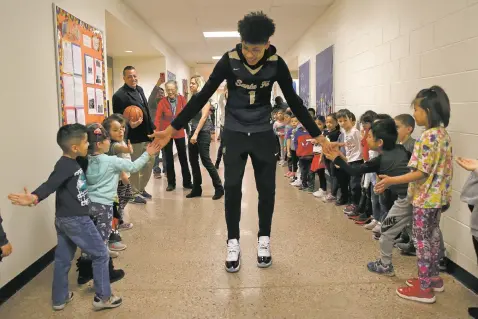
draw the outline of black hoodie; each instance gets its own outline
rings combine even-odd
[[[294,91],[290,72],[284,60],[276,54],[276,48],[271,45],[261,60],[254,66],[248,65],[242,53],[242,45],[238,44],[235,49],[225,53],[218,62],[203,89],[197,94],[192,97],[183,110],[170,125],[177,130],[184,127],[202,108],[224,80],[227,80],[228,92],[228,100],[225,108],[226,112],[224,129],[247,133],[254,133],[272,130],[271,109],[271,93],[273,84],[277,81],[292,111],[310,134],[314,137],[320,136],[321,132],[310,115],[300,98]]]

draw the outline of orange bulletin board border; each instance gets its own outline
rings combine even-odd
[[[107,114],[106,97],[105,56],[104,37],[102,31],[86,23],[54,4],[53,3],[55,30],[55,42],[56,50],[59,109],[59,116],[60,126],[77,122],[84,124],[96,122],[101,123]],[[72,90],[70,77],[76,80],[77,87]],[[91,97],[94,97],[95,108],[90,110]],[[81,52],[81,57],[75,56],[74,51]],[[87,83],[87,76],[90,81],[93,76],[93,83]],[[69,63],[64,63],[65,59],[69,59]],[[76,66],[70,67],[70,62]],[[90,101],[87,95],[90,91]],[[81,69],[81,76],[77,71]],[[69,83],[64,83],[67,78]],[[92,60],[92,64],[86,64]],[[74,103],[70,102],[74,97]],[[65,87],[67,91],[65,97]]]

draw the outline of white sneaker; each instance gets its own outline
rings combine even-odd
[[[381,222],[377,222],[377,223],[373,229],[372,228],[372,232],[377,233],[381,233],[381,224],[382,226]]]
[[[111,258],[115,258],[119,257],[119,252],[115,251],[113,251],[108,248],[109,255]]]
[[[324,190],[320,189],[312,194],[314,195],[313,196],[317,198],[321,198],[327,195],[327,194]]]
[[[226,271],[230,273],[234,273],[239,271],[241,263],[240,262],[240,255],[241,257],[240,247],[239,243],[237,239],[229,239],[227,245],[227,255],[225,265]]]
[[[53,305],[53,310],[58,311],[59,311],[63,310],[66,306],[66,305],[72,301],[74,296],[73,292],[69,292],[68,297],[68,299],[63,304],[59,305]]]
[[[377,225],[378,221],[374,219],[368,224],[364,225],[364,228],[368,230],[371,230]]]
[[[97,295],[94,296],[93,305],[94,309],[98,311],[98,310],[109,309],[115,308],[121,306],[122,302],[122,298],[112,295],[109,299],[105,301],[100,299]]]
[[[115,251],[122,251],[126,249],[127,247],[127,245],[126,245],[121,242],[115,242],[113,243],[109,243],[108,245],[110,250]]]
[[[298,179],[294,182],[290,184],[295,187],[299,187],[302,186],[302,182],[301,179]]]
[[[258,240],[258,249],[257,260],[257,264],[259,268],[266,268],[271,266],[272,262],[271,254],[270,249],[270,237],[268,236],[260,236]]]

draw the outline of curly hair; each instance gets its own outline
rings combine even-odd
[[[272,19],[267,16],[266,14],[261,11],[252,12],[244,16],[244,18],[238,22],[238,31],[241,37],[242,41],[251,44],[264,44],[268,42],[270,37],[274,34],[275,30],[275,25]]]

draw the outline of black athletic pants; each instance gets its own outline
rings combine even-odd
[[[240,227],[242,191],[242,182],[248,157],[250,156],[254,172],[258,194],[258,205],[259,227],[258,236],[270,236],[272,217],[274,209],[275,198],[276,174],[276,168],[277,164],[275,155],[276,147],[276,136],[272,130],[264,132],[254,133],[244,133],[225,129],[223,132],[224,157],[225,205],[225,215],[228,231],[228,239],[240,239]]]

